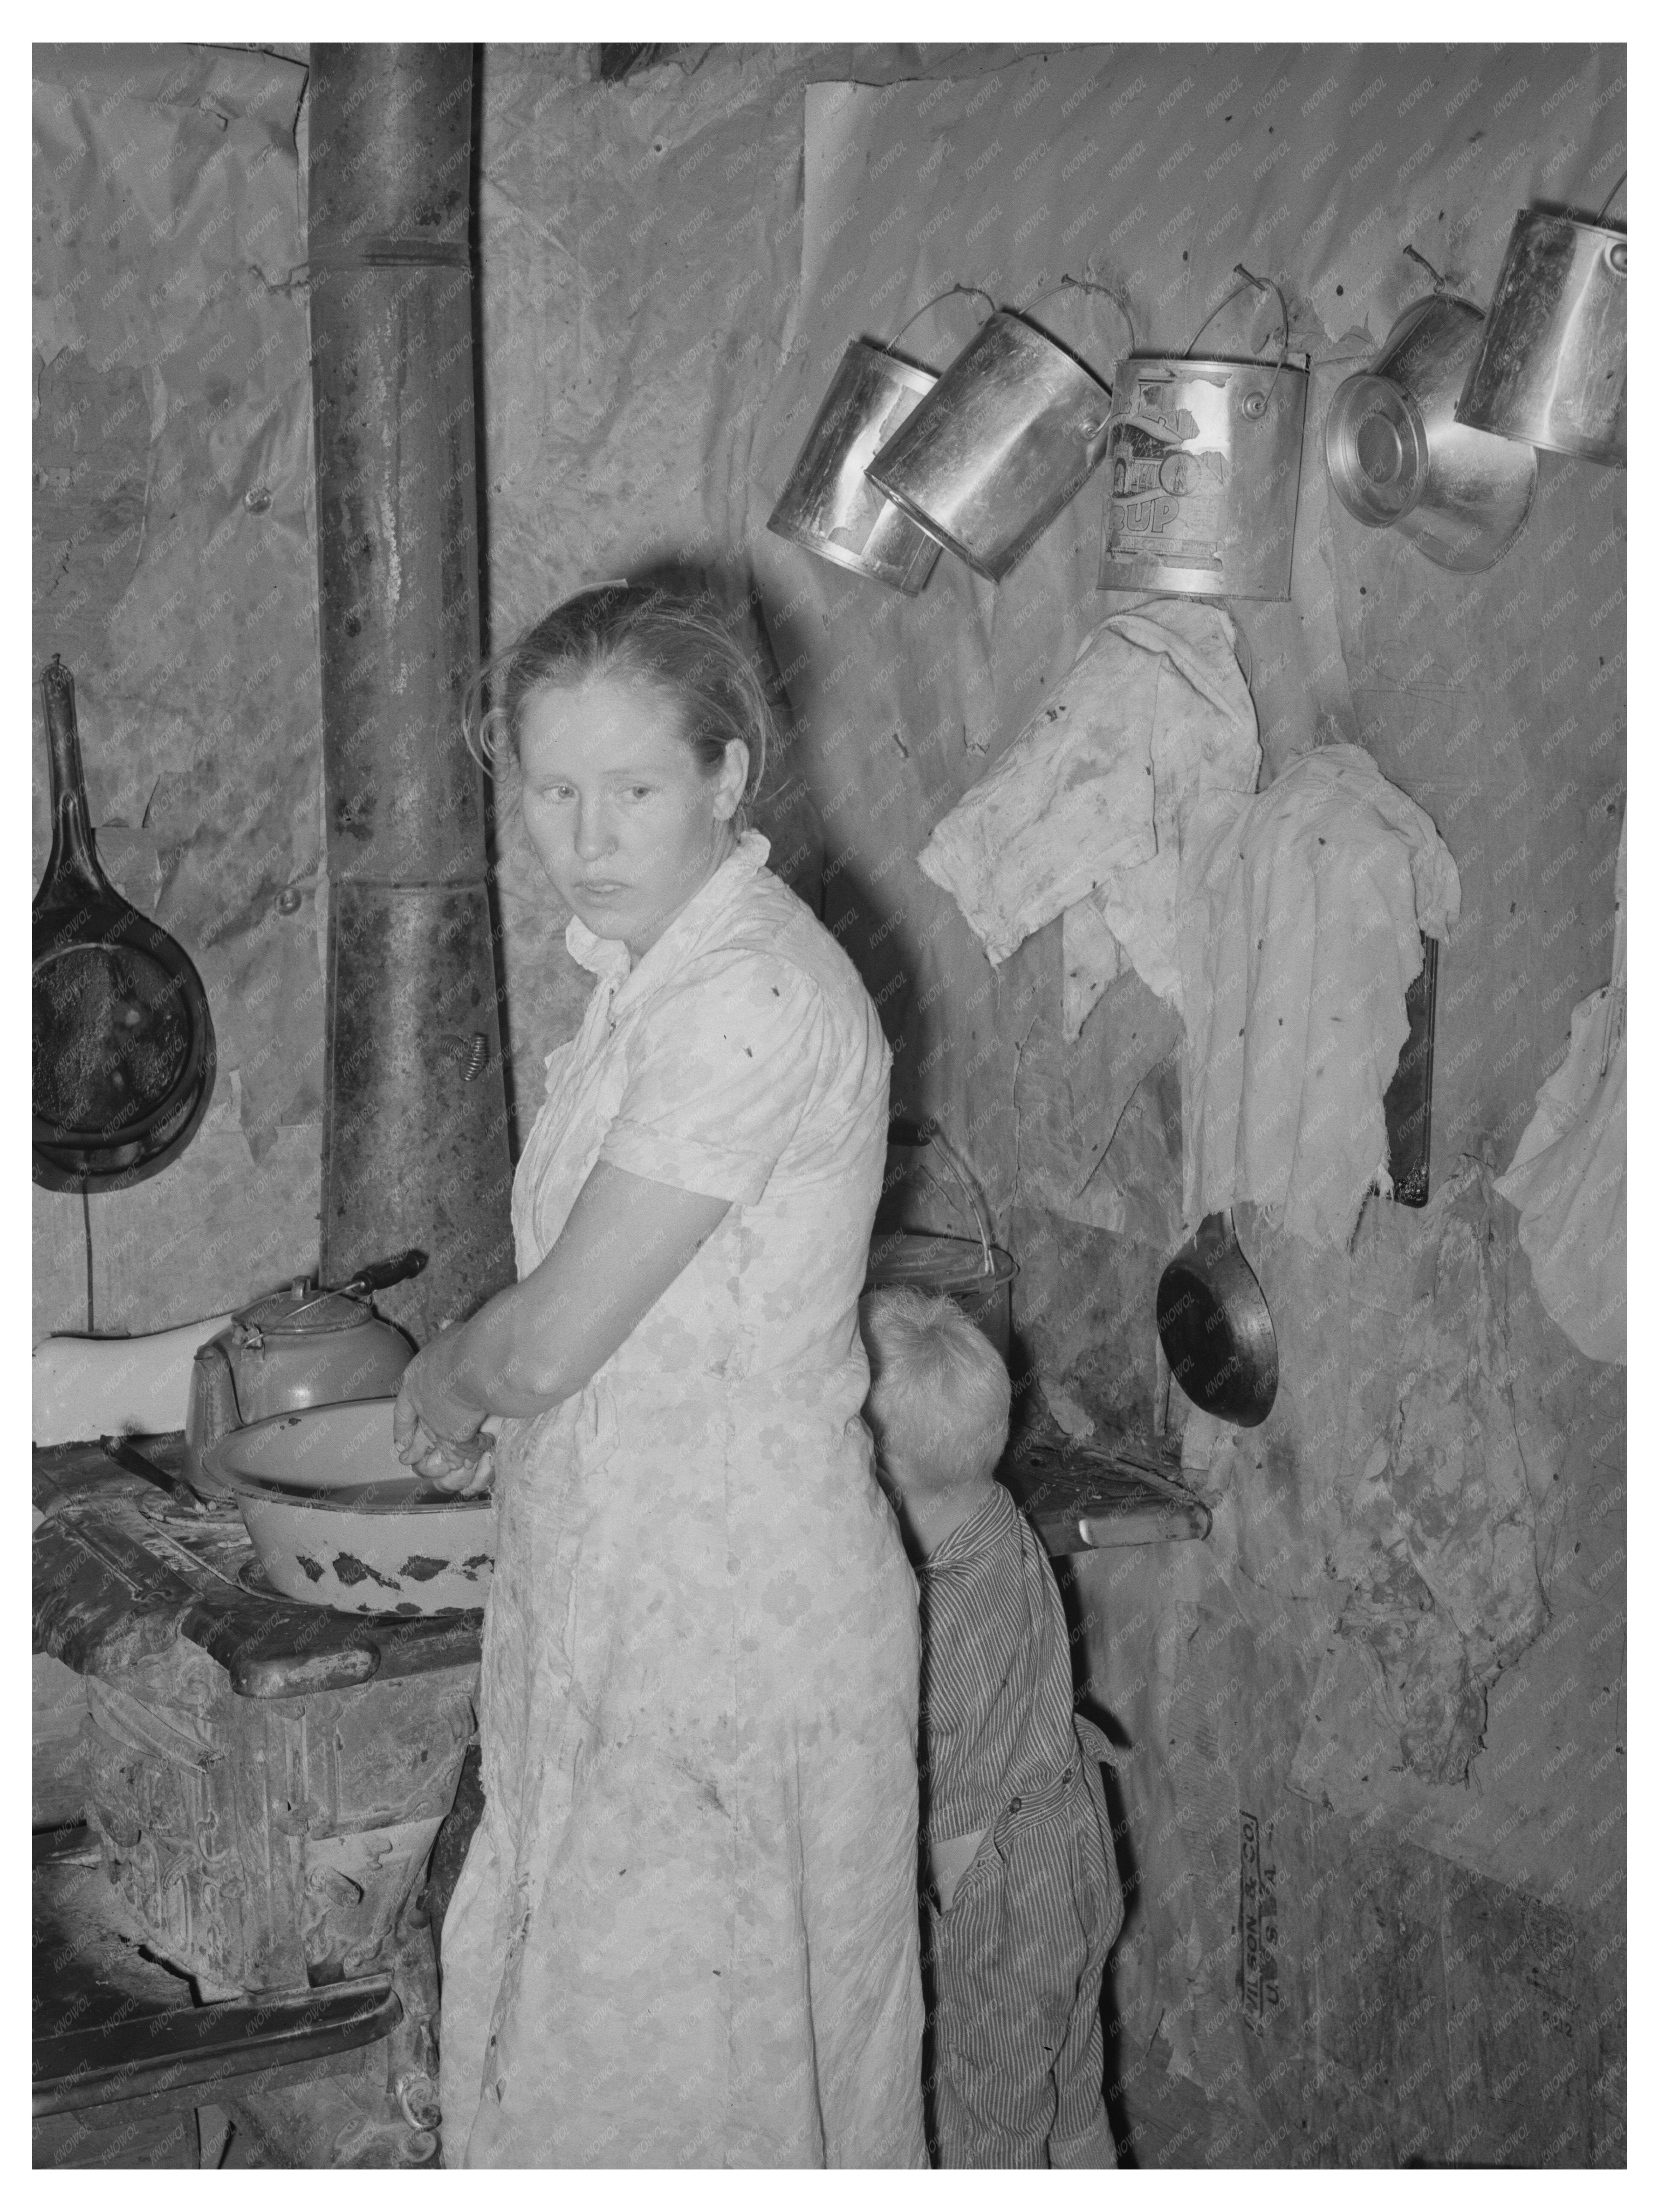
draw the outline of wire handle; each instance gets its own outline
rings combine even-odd
[[[930,308],[957,294],[975,295],[985,300],[992,313],[997,312],[995,300],[981,288],[958,283],[952,283],[919,307],[899,328],[891,339],[886,342],[886,350],[896,347],[906,331]]]
[[[1289,356],[1290,319],[1285,297],[1275,279],[1255,276],[1242,263],[1235,264],[1234,273],[1243,280],[1222,300],[1199,326],[1181,357],[1190,358],[1200,337],[1224,309],[1247,289],[1271,289],[1279,301],[1281,320],[1281,347],[1279,359],[1266,397],[1268,403]]]
[[[1627,180],[1627,172],[1621,174],[1606,199],[1595,219],[1597,225],[1602,222],[1613,202]]]
[[[981,1243],[981,1273],[988,1276],[995,1273],[989,1224],[973,1177],[963,1159],[946,1139],[936,1118],[927,1125],[929,1142],[940,1155],[966,1196]]]
[[[1461,291],[1454,288],[1450,280],[1442,276],[1426,257],[1412,245],[1407,243],[1402,248],[1404,254],[1417,262],[1426,270],[1434,279],[1433,292],[1435,297],[1443,298],[1473,307],[1483,316],[1490,312],[1488,307],[1479,307]]]
[[[974,1177],[962,1157],[948,1141],[936,1116],[927,1116],[919,1121],[895,1119],[890,1121],[889,1142],[919,1151],[931,1146],[939,1152],[966,1200],[981,1245],[981,1274],[994,1275],[995,1266],[989,1222]],[[916,1170],[950,1203],[955,1203],[927,1170],[922,1166]]]
[[[1445,292],[1447,281],[1429,260],[1413,246],[1408,243],[1402,247],[1404,254],[1416,262],[1426,270],[1433,279],[1435,293],[1439,294]]]
[[[1075,289],[1097,292],[1112,300],[1122,315],[1129,332],[1131,355],[1135,351],[1138,343],[1131,312],[1127,301],[1116,289],[1091,280],[1073,278],[1063,274],[1059,281],[1026,303],[1028,309],[1042,301],[1054,296],[1064,289]]]

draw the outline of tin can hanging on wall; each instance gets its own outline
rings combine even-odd
[[[1169,356],[1130,358],[1117,364],[1106,451],[1109,480],[1106,530],[1097,585],[1100,590],[1158,590],[1190,596],[1288,600],[1308,382],[1307,369],[1290,362],[1288,316],[1285,313],[1277,362]],[[1259,280],[1249,277],[1221,306]]]
[[[913,366],[882,348],[856,340],[849,343],[793,470],[768,520],[767,529],[835,563],[910,595],[921,592],[938,558],[941,545],[869,481],[865,470],[884,441],[892,435],[938,381],[936,374]]]
[[[1454,412],[1457,423],[1601,464],[1623,467],[1626,460],[1627,240],[1621,231],[1534,209],[1517,214],[1479,347]]]

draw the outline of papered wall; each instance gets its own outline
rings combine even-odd
[[[495,649],[583,583],[672,563],[745,618],[763,656],[786,610],[756,591],[754,533],[763,528],[773,485],[757,435],[798,320],[803,250],[802,166],[809,85],[854,66],[849,47],[704,48],[615,85],[596,82],[574,50],[495,45],[483,49],[478,210],[487,523],[486,623]],[[544,1054],[574,1031],[590,980],[564,953],[567,917],[525,841],[509,771],[500,793],[496,838],[514,1106],[520,1136],[541,1101]],[[778,871],[820,908],[827,830],[814,801],[823,782],[811,695],[786,660],[774,664],[784,741],[756,821],[771,837]],[[861,52],[858,68],[874,76],[917,72],[918,54],[898,46]],[[929,49],[946,65],[994,68],[1012,49]],[[815,580],[792,579],[789,593],[805,607]]]
[[[217,1086],[203,1130],[174,1165],[131,1191],[82,1200],[34,1190],[33,1331],[152,1329],[221,1310],[316,1264],[323,1041],[319,712],[307,332],[296,124],[307,73],[300,64],[262,52],[46,46],[33,50],[33,676],[57,653],[74,673],[91,818],[103,865],[121,893],[178,937],[204,978],[218,1038]],[[37,882],[50,844],[44,733],[39,686],[33,690],[32,854]]]
[[[1171,2086],[1188,2097],[1181,2163],[1589,2162],[1622,2156],[1625,1373],[1582,1358],[1539,1305],[1510,1207],[1493,1191],[1580,1000],[1607,977],[1625,770],[1625,475],[1544,453],[1528,529],[1492,571],[1454,577],[1330,498],[1319,436],[1331,395],[1431,282],[1405,244],[1484,304],[1516,210],[1536,200],[1594,212],[1625,167],[1622,49],[705,47],[606,85],[576,48],[482,48],[478,193],[488,630],[496,644],[583,580],[696,563],[771,655],[787,738],[762,826],[866,975],[894,1044],[896,1104],[942,1115],[1018,1263],[1014,1323],[1032,1395],[1106,1440],[1162,1418],[1152,1304],[1179,1212],[1179,1018],[1128,970],[1066,1042],[1057,921],[994,969],[954,903],[915,864],[932,826],[1002,755],[1120,596],[1096,591],[1104,491],[1096,478],[997,587],[948,555],[910,600],[769,536],[764,524],[848,340],[884,337],[952,281],[1025,307],[1108,381],[1126,342],[1115,309],[1066,275],[1124,291],[1141,352],[1182,349],[1244,265],[1282,287],[1310,378],[1290,599],[1232,605],[1269,781],[1313,745],[1355,742],[1431,817],[1459,865],[1462,915],[1442,956],[1430,1206],[1367,1206],[1351,1250],[1315,1249],[1246,1206],[1238,1226],[1275,1318],[1282,1384],[1262,1428],[1184,1422],[1183,1464],[1216,1514],[1210,1541],[1089,1556],[1072,1578],[1086,1693],[1126,1748],[1114,1799],[1132,1906],[1112,1972],[1117,2066],[1137,2124]],[[76,667],[94,820],[112,874],[185,940],[220,1018],[222,1082],[210,1127],[179,1166],[94,1218],[94,1312],[100,1327],[180,1320],[314,1261],[320,1066],[317,715],[305,331],[294,116],[303,71],[264,56],[37,60],[36,652]],[[504,786],[495,833],[519,1132],[586,989]],[[85,1255],[79,1206],[37,1194],[37,1328],[85,1325]],[[906,332],[903,350],[942,368],[983,309],[954,297]],[[1121,1206],[1060,1209],[1054,1159],[1105,1157]],[[1265,342],[1277,311],[1244,297],[1204,337],[1218,354]],[[37,705],[36,862],[45,857]],[[933,1195],[918,1218],[967,1226]]]
[[[1158,1395],[1152,1297],[1169,1241],[1176,1020],[1131,971],[1109,988],[1069,1052],[1061,1036],[1058,923],[996,967],[915,860],[933,823],[999,758],[1097,623],[1127,601],[1096,592],[1103,493],[1090,485],[999,587],[945,556],[921,597],[908,600],[769,538],[763,526],[848,339],[891,337],[912,310],[953,280],[1023,305],[1108,380],[1124,342],[1115,309],[1094,293],[1040,294],[1069,274],[1126,290],[1142,351],[1182,349],[1245,265],[1280,283],[1310,374],[1291,600],[1234,605],[1269,779],[1314,744],[1357,742],[1436,820],[1463,878],[1462,919],[1443,956],[1431,1207],[1369,1206],[1352,1252],[1317,1252],[1243,1208],[1240,1228],[1276,1318],[1283,1382],[1264,1429],[1187,1424],[1185,1462],[1218,1515],[1210,1543],[1091,1558],[1075,1576],[1093,1696],[1133,1749],[1119,1786],[1125,1861],[1141,1875],[1114,1969],[1121,2069],[1139,2097],[1154,2075],[1203,2088],[1191,2160],[1463,2154],[1608,2155],[1620,2111],[1623,1374],[1580,1358],[1537,1305],[1510,1208],[1492,1192],[1579,999],[1607,977],[1624,770],[1623,475],[1547,455],[1524,537],[1490,574],[1455,578],[1334,507],[1318,438],[1331,393],[1431,281],[1401,249],[1413,242],[1456,289],[1485,301],[1516,210],[1534,198],[1599,207],[1624,162],[1620,53],[1267,49],[1075,51],[838,70],[813,57],[714,52],[611,87],[562,83],[536,53],[490,53],[483,221],[494,617],[504,630],[568,586],[678,550],[720,560],[738,592],[752,578],[792,711],[791,758],[821,825],[823,912],[864,970],[895,1045],[896,1103],[942,1113],[1019,1262],[1015,1327],[1046,1395],[1103,1434],[1151,1426]],[[507,933],[520,1086],[574,1016],[575,994],[538,885]],[[1118,1185],[1139,1197],[1115,1230],[1054,1212],[1031,1160],[1065,1131],[1081,1152],[1118,1146]],[[1520,1938],[1480,1967],[1487,2008],[1515,1983],[1522,2039],[1462,2046],[1452,2029],[1473,1929],[1499,1919]],[[1492,1631],[1431,1594],[1498,1536],[1532,1561],[1519,1598],[1489,1577]],[[1255,2027],[1236,2004],[1242,1861],[1269,1901]],[[1437,1554],[1399,1472],[1433,1466],[1470,1500],[1466,1526]],[[954,298],[905,334],[914,358],[943,368],[980,312]],[[1416,1978],[1380,2063],[1409,2086],[1381,2136],[1370,2110],[1386,1991]],[[1516,2089],[1540,2051],[1569,2089],[1548,2142]],[[1262,343],[1274,318],[1242,300],[1206,338],[1218,353]]]

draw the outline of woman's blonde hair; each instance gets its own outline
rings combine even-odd
[[[1008,1371],[993,1345],[948,1297],[909,1287],[894,1287],[868,1293],[860,1303],[860,1323],[872,1375],[866,1413],[885,1460],[902,1462],[907,1472],[938,1489],[981,1480],[994,1469],[1006,1443],[1012,1395]]]
[[[644,686],[676,706],[680,734],[707,772],[718,770],[734,740],[748,747],[749,769],[734,826],[741,829],[763,780],[774,723],[765,690],[747,653],[719,617],[710,595],[685,593],[654,582],[598,584],[556,606],[478,671],[467,694],[464,722],[469,749],[492,772],[506,757],[518,759],[524,711],[529,701],[543,689],[606,679]]]

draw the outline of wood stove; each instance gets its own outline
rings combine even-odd
[[[435,2160],[437,1972],[427,1869],[472,1738],[482,1614],[349,1617],[264,1595],[245,1530],[234,1512],[192,1512],[112,1464],[95,1445],[35,1451],[34,1643],[85,1677],[88,1708],[81,1732],[81,1790],[106,1883],[108,1916],[191,1986],[191,2019],[85,2051],[74,2027],[36,2044],[36,2110],[47,2115],[160,2097],[222,2107],[254,2144],[256,2162],[304,2166],[422,2165]]]

